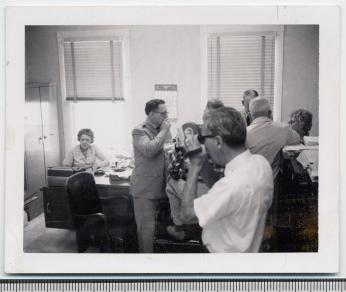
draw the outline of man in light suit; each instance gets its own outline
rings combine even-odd
[[[160,200],[165,194],[165,156],[163,148],[165,142],[170,136],[170,124],[168,120],[168,112],[164,101],[159,99],[152,99],[146,103],[145,110],[147,117],[145,121],[134,128],[132,132],[135,167],[131,179],[131,192],[133,196],[134,207],[137,229],[139,247],[139,251],[145,253],[153,253],[153,240],[155,229],[155,213]]]
[[[278,208],[279,184],[279,173],[281,161],[281,150],[286,145],[294,145],[300,143],[300,137],[298,133],[286,124],[275,122],[270,118],[270,104],[268,100],[262,97],[256,97],[250,101],[249,106],[252,122],[247,128],[247,135],[246,144],[251,153],[256,154],[261,154],[267,159],[271,166],[273,171],[274,187],[274,194],[272,206],[270,212],[269,211],[272,222],[276,225]]]

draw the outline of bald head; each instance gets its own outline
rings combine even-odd
[[[250,101],[249,106],[250,113],[252,117],[252,119],[254,119],[258,117],[263,116],[269,117],[270,110],[270,106],[269,102],[266,98],[260,97],[256,97]]]

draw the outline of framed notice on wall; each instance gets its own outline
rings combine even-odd
[[[163,99],[165,101],[167,108],[168,113],[169,111],[169,118],[174,121],[177,121],[178,117],[178,98],[177,85],[175,84],[155,84],[155,98],[159,99]]]

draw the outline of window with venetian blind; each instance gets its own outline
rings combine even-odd
[[[242,101],[243,92],[249,89],[254,89],[258,91],[259,95],[269,99],[272,107],[274,102],[275,46],[275,33],[243,33],[241,34],[212,34],[208,36],[207,54],[208,56],[208,99],[219,99],[223,101],[225,105],[233,107],[239,110],[242,108]]]
[[[98,40],[97,38],[93,40],[65,39],[63,43],[66,95],[66,99],[75,101],[82,100],[124,100],[123,83],[123,61],[122,42],[121,38],[105,39]]]
[[[128,67],[128,30],[110,30],[93,29],[95,30],[75,30],[61,31],[57,33],[59,52],[60,72],[62,95],[65,102],[63,107],[65,148],[67,152],[75,145],[78,131],[83,128],[91,128],[95,135],[95,142],[106,156],[110,158],[119,153],[126,154],[130,148],[129,130],[127,126],[131,124],[129,103],[131,99],[126,90],[129,82]]]

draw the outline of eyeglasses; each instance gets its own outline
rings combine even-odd
[[[163,116],[163,117],[168,116],[169,113],[167,111],[163,112],[154,111],[156,112],[154,113],[157,113]]]
[[[214,135],[203,135],[199,134],[198,137],[197,137],[200,144],[204,144],[206,139],[207,138],[211,138],[216,136]]]

